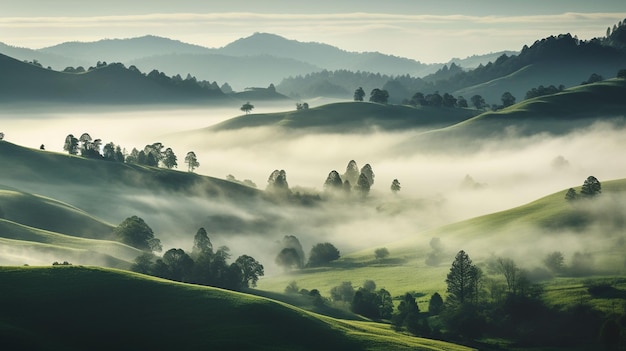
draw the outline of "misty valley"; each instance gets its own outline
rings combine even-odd
[[[0,342],[11,350],[83,350],[188,348],[193,349],[278,350],[623,350],[626,346],[626,37],[626,23],[621,23],[603,37],[587,41],[565,34],[537,40],[534,44],[464,67],[463,62],[426,66],[382,54],[369,61],[355,53],[258,34],[216,51],[156,37],[84,43],[27,51],[0,48],[0,203]],[[255,50],[269,44],[310,53],[310,62],[297,55],[272,58]],[[243,74],[226,74],[248,65],[259,73],[246,80]],[[217,83],[201,68],[209,62],[225,69],[209,71],[224,81]],[[173,54],[140,56],[134,45],[148,53],[161,46]],[[82,59],[95,50],[103,55],[93,67]],[[362,67],[344,66],[358,59]]]

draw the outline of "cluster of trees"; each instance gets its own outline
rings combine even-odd
[[[239,290],[250,287],[255,287],[260,277],[264,275],[264,266],[249,255],[242,255],[229,265],[228,261],[231,257],[229,248],[223,245],[214,251],[213,246],[204,228],[200,228],[194,236],[194,245],[190,255],[180,248],[173,248],[166,251],[160,259],[150,252],[145,253],[136,258],[135,262],[131,268],[133,271],[172,280],[204,285],[213,286],[234,290]]]
[[[593,198],[601,193],[601,184],[595,176],[589,176],[584,182],[581,188],[580,195],[576,192],[576,190],[572,188],[568,189],[565,195],[565,199],[569,201],[576,200],[580,198]]]
[[[290,235],[286,235],[281,242],[281,248],[275,259],[275,263],[287,270],[296,269],[301,269],[305,267],[314,267],[323,265],[336,260],[340,258],[340,251],[332,244],[327,242],[323,243],[318,243],[311,248],[308,261],[305,266],[305,255],[302,246],[297,237]]]
[[[532,283],[526,270],[519,268],[511,258],[496,257],[488,262],[487,268],[490,273],[500,275],[501,279],[490,278],[481,268],[474,264],[467,253],[462,250],[457,253],[446,277],[447,296],[444,302],[438,294],[432,296],[429,305],[429,315],[439,315],[438,320],[444,331],[443,338],[450,340],[474,340],[480,337],[509,339],[517,347],[525,347],[555,345],[562,347],[586,345],[598,346],[598,333],[606,344],[614,345],[619,342],[619,337],[615,337],[614,317],[608,319],[590,306],[582,304],[566,309],[548,306],[543,300],[541,287]],[[563,270],[563,258],[561,252],[554,252],[545,257],[544,264],[557,272]],[[417,335],[440,335],[441,331],[437,328],[430,329],[427,323],[421,323],[421,329],[411,332]]]
[[[93,139],[88,133],[84,133],[77,139],[72,133],[66,136],[63,149],[71,155],[80,155],[84,157],[103,160],[156,167],[162,166],[168,169],[177,168],[178,164],[177,156],[171,148],[167,148],[160,142],[146,145],[142,150],[132,149],[131,153],[127,155],[126,150],[112,142],[102,145],[102,139]],[[200,165],[194,151],[189,151],[186,156],[184,161],[188,167],[188,171],[193,172]]]
[[[386,90],[377,88],[371,89],[369,100],[371,102],[386,104],[389,99],[389,92]],[[353,97],[354,101],[364,101],[365,93],[364,88],[360,87],[355,90]]]
[[[324,189],[327,194],[340,194],[338,193],[350,194],[353,188],[354,183],[354,188],[361,197],[366,197],[369,193],[371,187],[374,183],[375,175],[370,164],[366,164],[359,170],[357,163],[352,159],[347,165],[345,173],[341,176],[336,170],[332,170],[328,175],[323,185]],[[400,183],[395,179],[392,185],[396,192],[400,190]]]
[[[542,96],[554,94],[562,91],[565,89],[564,85],[559,85],[559,87],[558,88],[553,85],[547,86],[549,87],[543,87],[545,86],[541,85],[536,88],[532,88],[532,89],[526,92],[525,99],[529,99]]]
[[[309,108],[309,104],[306,102],[302,103],[296,103],[296,110],[308,110]]]
[[[416,92],[410,99],[403,101],[403,103],[413,106],[423,106],[446,107],[452,107],[467,108],[468,104],[467,100],[461,96],[455,97],[448,93],[441,95],[437,92],[430,94],[424,94],[420,92]]]

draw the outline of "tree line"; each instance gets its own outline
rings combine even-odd
[[[146,252],[136,258],[130,270],[140,273],[177,281],[219,287],[234,290],[239,290],[255,286],[260,276],[264,276],[264,266],[249,255],[242,255],[229,265],[228,261],[231,257],[230,250],[227,246],[221,246],[215,250],[205,229],[200,227],[194,236],[194,244],[190,254],[179,248],[173,248],[166,251],[162,257],[158,257],[152,252],[161,252],[162,248],[160,240],[154,236],[152,229],[140,218],[135,215],[126,219],[116,227],[114,231],[118,240]]]
[[[120,145],[116,145],[112,142],[103,145],[102,139],[93,139],[88,133],[84,133],[77,139],[72,133],[66,136],[63,149],[71,155],[80,155],[87,158],[155,167],[163,166],[168,169],[177,168],[178,164],[178,158],[172,149],[164,146],[161,142],[146,145],[141,151],[133,148],[129,155]],[[193,172],[200,165],[197,159],[195,152],[189,151],[186,155],[184,161],[187,166],[189,172]]]

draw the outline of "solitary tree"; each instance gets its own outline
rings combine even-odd
[[[242,281],[244,287],[256,287],[259,277],[264,275],[264,268],[262,264],[261,264],[252,257],[247,255],[242,255],[234,262],[241,268],[242,274]]]
[[[462,250],[456,255],[446,279],[448,298],[453,303],[463,304],[469,301],[475,294],[479,276],[479,268],[472,264],[472,262],[468,255]]]
[[[340,253],[338,249],[332,244],[327,242],[328,243],[318,243],[312,248],[309,256],[308,265],[313,267],[321,265],[336,260],[340,258]]]
[[[398,179],[394,179],[391,184],[390,188],[393,193],[396,193],[400,191],[401,187],[400,182],[399,183]]]
[[[584,183],[581,189],[581,195],[582,195],[586,197],[593,197],[601,193],[601,184],[598,180],[598,179],[593,176],[589,176],[584,182]]]
[[[155,238],[152,230],[144,221],[144,220],[136,216],[133,216],[126,219],[115,228],[114,231],[119,241],[144,251],[153,251],[160,252],[162,249],[161,244],[159,239]]]
[[[253,108],[254,110],[254,105],[250,104],[250,102],[247,102],[241,106],[240,110],[248,114],[250,113]]]
[[[189,151],[186,156],[185,158],[185,162],[188,166],[188,172],[192,172],[200,165],[197,159],[196,155],[193,151]]]
[[[375,257],[377,260],[381,260],[387,258],[389,255],[390,254],[388,249],[386,248],[377,248],[379,249],[375,249]]]
[[[362,87],[360,87],[356,89],[354,93],[354,101],[363,101],[364,95],[365,97],[365,92]]]

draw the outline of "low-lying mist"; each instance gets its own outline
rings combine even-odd
[[[39,113],[0,116],[0,130],[6,134],[5,140],[21,145],[36,148],[43,143],[48,151],[61,152],[66,135],[87,132],[93,137],[124,147],[127,151],[157,142],[172,148],[178,157],[178,169],[185,172],[184,156],[189,151],[194,151],[200,164],[195,173],[225,179],[229,174],[240,180],[249,179],[264,191],[270,172],[285,169],[290,188],[295,192],[320,195],[321,199],[306,204],[265,200],[237,201],[223,197],[211,198],[161,191],[140,191],[122,188],[102,190],[97,188],[36,184],[23,180],[0,179],[21,190],[53,197],[76,206],[115,225],[132,215],[140,215],[152,228],[166,249],[176,246],[190,251],[196,230],[204,226],[215,246],[228,245],[234,257],[244,253],[253,256],[266,266],[266,273],[278,272],[274,259],[280,249],[279,241],[286,235],[295,235],[303,245],[306,254],[315,243],[331,242],[343,253],[384,245],[442,225],[518,206],[563,189],[580,186],[591,174],[602,181],[626,177],[624,130],[600,123],[584,130],[558,137],[543,135],[522,138],[509,135],[507,139],[483,141],[477,151],[463,149],[442,151],[435,146],[410,148],[406,145],[420,136],[421,131],[386,132],[380,131],[369,134],[325,134],[270,128],[254,128],[214,133],[204,128],[239,114],[237,110],[180,109],[164,111]],[[376,175],[367,199],[327,200],[322,185],[332,169],[343,175],[350,160],[355,160],[359,168],[369,163]],[[576,233],[565,237],[546,238],[541,244],[547,253],[557,243],[576,241],[570,245],[580,251],[589,246]],[[394,178],[399,180],[402,189],[396,194],[392,193],[390,186]]]

